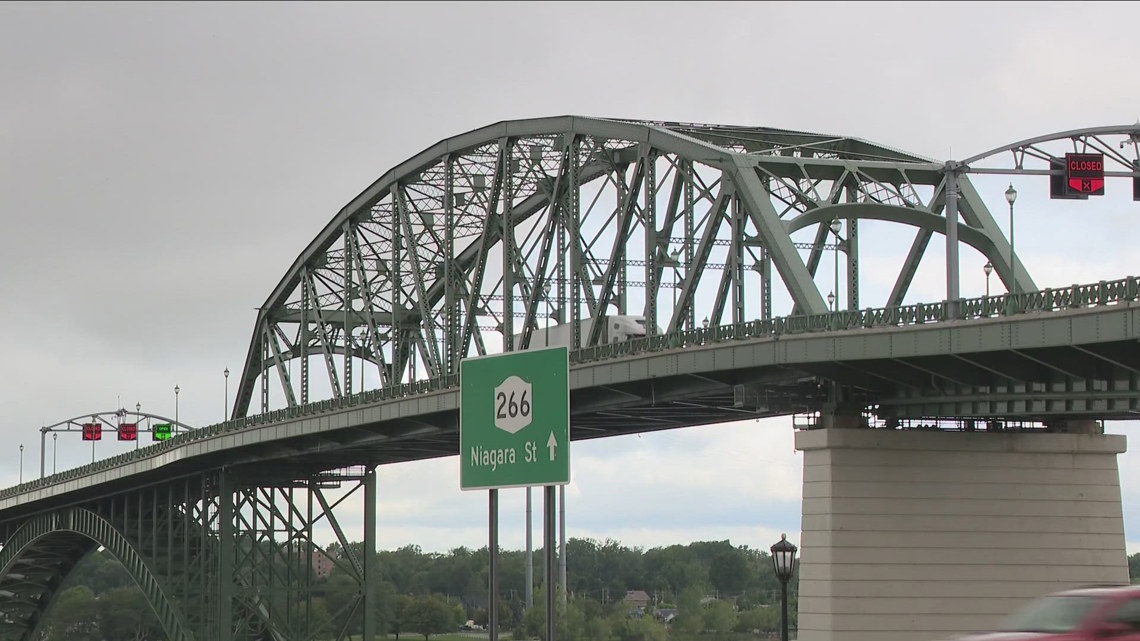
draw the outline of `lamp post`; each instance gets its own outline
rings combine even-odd
[[[990,276],[993,270],[992,262],[987,261],[983,267],[984,272],[986,277],[985,294],[987,298],[990,296]]]
[[[1009,260],[1012,277],[1011,278],[1012,282],[1009,290],[1012,294],[1017,285],[1016,276],[1016,268],[1014,262],[1014,206],[1017,196],[1017,192],[1011,183],[1005,193],[1005,197],[1009,205],[1010,249]]]
[[[788,609],[787,584],[794,571],[797,547],[786,540],[786,534],[781,534],[781,540],[770,547],[775,573],[781,585],[781,641],[788,641],[789,637],[788,626]]]
[[[673,306],[671,312],[671,316],[676,316],[677,294],[677,271],[680,266],[679,258],[680,260],[681,250],[678,248],[669,254],[668,258],[669,258],[668,266],[672,268],[672,300]]]
[[[176,430],[179,423],[178,412],[178,402],[180,389],[178,385],[174,386],[175,400],[175,428]]]
[[[841,223],[838,218],[834,218],[830,224],[830,228],[835,238],[835,244],[833,252],[834,260],[834,289],[836,305],[833,311],[837,311],[838,298],[838,253],[840,241],[839,233],[842,227]]]
[[[550,347],[549,340],[549,329],[552,318],[552,309],[549,298],[550,290],[549,280],[543,283],[543,295],[547,308],[547,319],[544,332],[544,347]]]
[[[225,381],[224,402],[223,421],[227,420],[228,416],[228,381],[229,371],[227,366],[223,372]]]
[[[24,445],[20,443],[19,448],[20,456],[19,479],[19,483],[22,484],[23,459]]]
[[[57,470],[57,460],[58,438],[58,433],[53,433],[53,476]]]
[[[827,299],[829,307],[831,311],[835,311],[835,304],[837,299],[833,291],[828,293]]]

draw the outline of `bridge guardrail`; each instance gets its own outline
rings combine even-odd
[[[697,329],[570,351],[569,361],[573,365],[644,353],[717,343],[820,332],[917,325],[955,320],[970,320],[1135,302],[1140,296],[1140,277],[1131,277],[1088,284],[1077,284],[1064,288],[960,300],[957,305],[958,313],[951,319],[947,313],[948,306],[943,302],[831,312],[824,314],[791,316]],[[74,479],[156,455],[184,444],[229,432],[303,416],[458,387],[459,374],[449,374],[441,377],[411,382],[236,419],[178,434],[168,440],[16,486],[0,490],[0,500],[29,490]]]

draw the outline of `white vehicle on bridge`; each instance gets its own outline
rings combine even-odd
[[[583,346],[587,342],[595,320],[601,320],[602,324],[599,344],[617,343],[645,337],[647,332],[645,317],[638,315],[608,315],[592,319],[584,319],[579,322]],[[532,329],[528,349],[563,346],[573,349],[573,332],[574,326],[571,322],[543,327]],[[518,350],[523,334],[514,335],[513,344]]]

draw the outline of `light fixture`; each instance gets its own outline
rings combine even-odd
[[[781,540],[770,547],[775,574],[781,585],[781,641],[788,641],[787,583],[794,573],[797,547],[786,540],[786,534],[781,534]]]

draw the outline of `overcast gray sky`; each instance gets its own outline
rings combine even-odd
[[[307,243],[343,205],[383,172],[441,139],[501,120],[567,114],[764,126],[851,135],[938,159],[958,158],[1032,136],[1081,127],[1131,123],[1140,118],[1139,43],[1133,36],[1140,12],[1136,3],[421,3],[8,3],[0,4],[0,246],[6,267],[0,273],[0,399],[0,486],[18,481],[19,444],[25,444],[24,477],[38,473],[39,426],[119,404],[171,415],[178,384],[182,421],[210,424],[223,417],[223,369],[241,370],[257,308]],[[644,546],[722,539],[765,549],[784,531],[798,540],[801,458],[793,451],[791,418],[576,443],[568,504],[568,534]],[[1119,197],[1062,206],[1048,201],[1046,185],[1025,183],[1018,203],[1017,252],[1042,287],[1117,278],[1137,272],[1129,238],[1137,235],[1140,205]],[[453,458],[381,469],[381,548],[416,543],[428,550],[485,545],[485,494],[458,491],[458,462]],[[1140,505],[1131,453],[1120,458],[1130,552],[1140,548]],[[503,493],[503,545],[522,548],[522,490]],[[60,468],[88,461],[91,453],[78,439],[60,439]],[[898,269],[885,264],[881,270],[862,268],[865,288],[888,287]],[[913,295],[940,300],[941,275],[919,275]],[[963,294],[981,294],[980,267],[963,257]],[[1005,212],[999,181],[979,185],[995,213]],[[1132,435],[1128,424],[1110,424],[1109,430]]]

